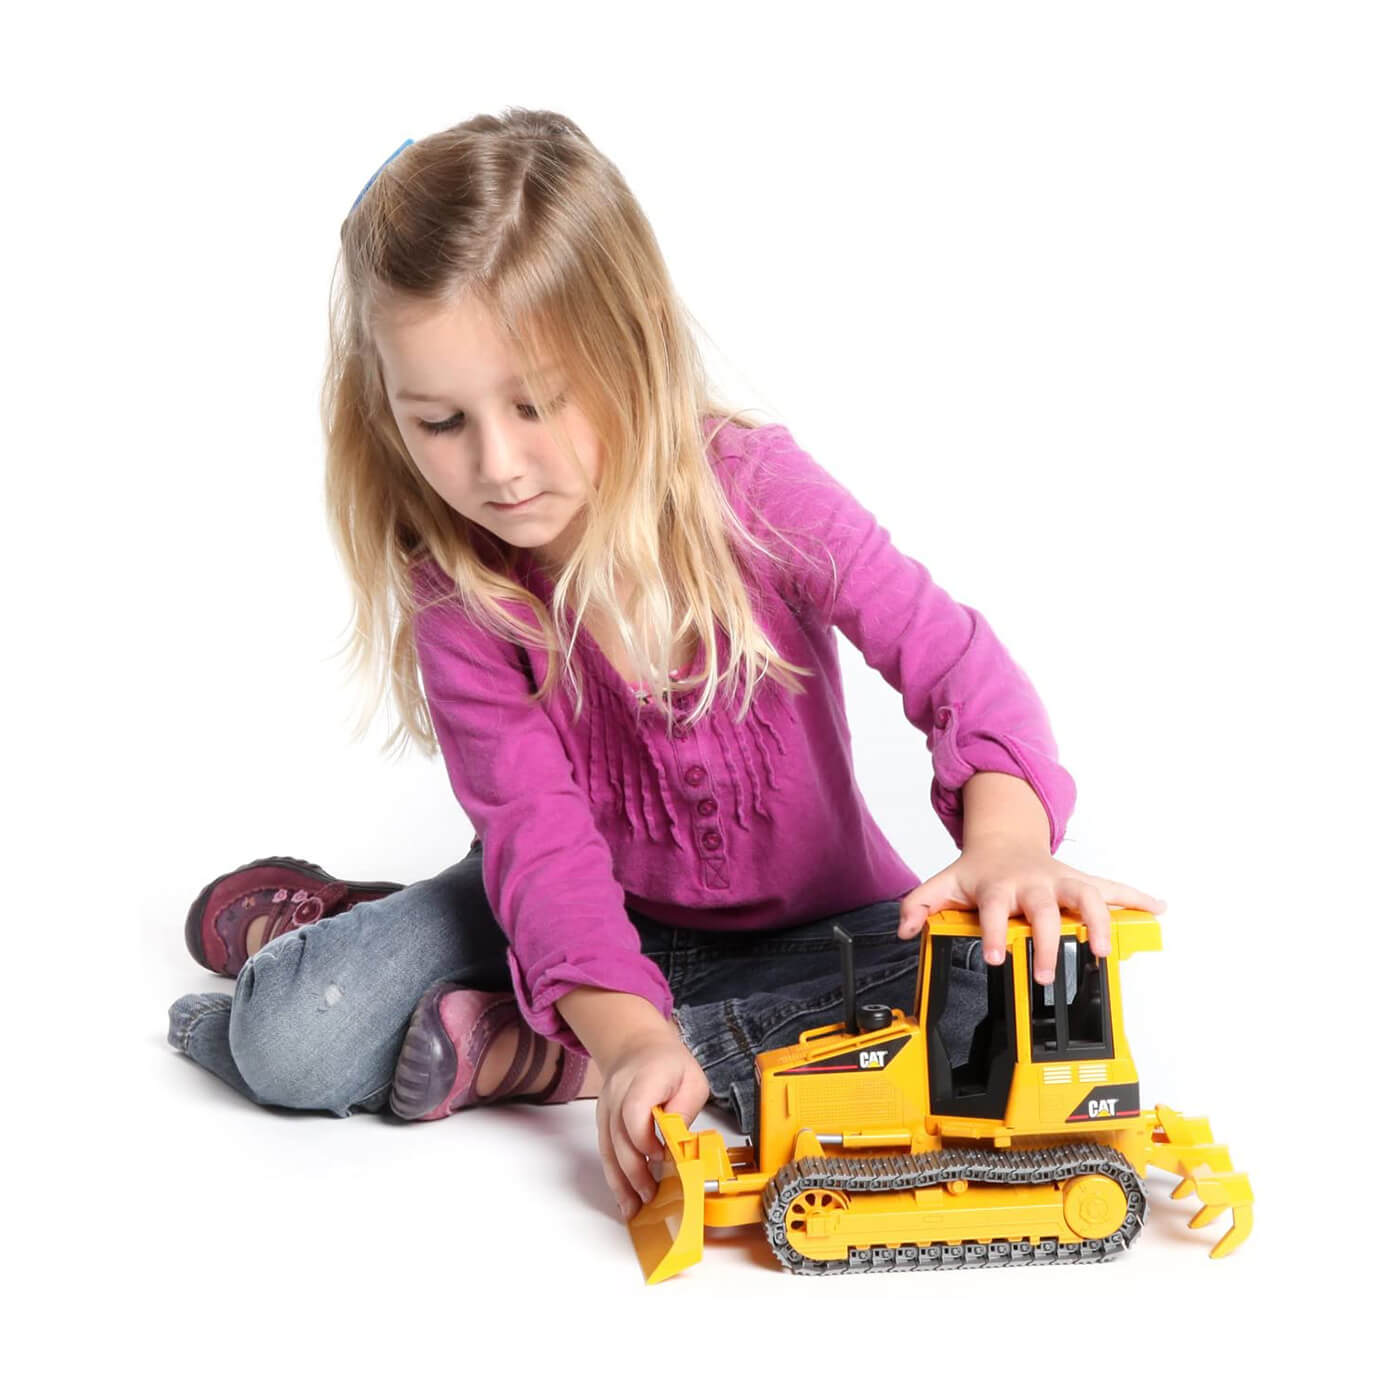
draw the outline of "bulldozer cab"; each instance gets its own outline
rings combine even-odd
[[[1082,926],[1067,924],[1062,932],[1054,982],[1044,986],[1033,980],[1031,929],[1021,920],[1014,920],[1008,929],[1007,956],[1000,966],[969,964],[968,949],[976,944],[960,928],[932,929],[924,939],[919,972],[920,1019],[926,1038],[931,1113],[942,1116],[999,1120],[1004,1118],[1017,1063],[1114,1059],[1114,1043],[1111,982],[1106,961],[1090,952]],[[961,983],[974,982],[973,1025],[969,1039],[968,997],[961,990],[955,1004],[950,994],[956,974]]]

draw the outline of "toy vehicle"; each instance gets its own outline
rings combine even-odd
[[[1144,1174],[1151,1165],[1180,1177],[1172,1198],[1195,1193],[1204,1204],[1189,1223],[1198,1229],[1231,1208],[1232,1225],[1209,1252],[1216,1259],[1238,1247],[1252,1227],[1252,1192],[1202,1117],[1187,1118],[1160,1104],[1144,1113],[1121,1014],[1118,963],[1139,951],[1161,949],[1160,926],[1145,910],[1112,909],[1110,954],[1096,958],[1082,923],[1064,914],[1054,986],[1033,982],[1031,926],[1019,917],[1009,921],[1005,962],[986,968],[986,1006],[964,1063],[952,1064],[940,1023],[947,999],[954,939],[980,936],[975,912],[947,909],[930,916],[922,930],[914,1014],[879,1005],[855,1006],[851,939],[837,924],[846,993],[846,1022],[804,1031],[796,1044],[757,1055],[758,1142],[732,1148],[718,1131],[690,1132],[680,1115],[653,1110],[665,1157],[652,1165],[657,1191],[628,1224],[647,1282],[659,1282],[700,1260],[704,1228],[761,1223],[782,1267],[803,1274],[1100,1262],[1118,1257],[1134,1242],[1147,1214]]]

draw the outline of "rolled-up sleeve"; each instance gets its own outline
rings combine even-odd
[[[581,985],[631,993],[648,999],[666,1019],[673,1010],[670,988],[655,963],[641,952],[639,936],[625,909],[623,888],[613,876],[613,856],[573,775],[573,765],[548,714],[531,698],[532,682],[523,652],[474,623],[454,601],[430,602],[451,585],[436,568],[422,571],[413,631],[426,702],[453,790],[482,843],[484,889],[495,918],[507,937],[510,978],[525,1021],[534,1031],[576,1049],[584,1048],[554,1007],[559,997]]]
[[[785,427],[771,423],[748,434],[759,509],[798,549],[783,554],[795,595],[824,625],[837,627],[901,696],[906,717],[925,734],[934,769],[931,805],[960,848],[963,837],[962,785],[977,771],[998,771],[1024,779],[1038,795],[1049,819],[1052,852],[1059,848],[1076,798],[1075,782],[1060,762],[1047,714],[1034,688],[978,611],[958,603],[934,583],[924,565],[895,548],[887,531],[852,493],[797,445]]]

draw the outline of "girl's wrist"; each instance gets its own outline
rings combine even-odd
[[[557,999],[556,1008],[605,1075],[613,1063],[639,1040],[654,1036],[676,1036],[675,1030],[650,1001],[638,995],[581,985]]]
[[[978,771],[965,781],[962,790],[963,818],[963,850],[995,843],[1029,846],[1049,853],[1052,829],[1045,808],[1029,783],[1019,777],[994,771]]]

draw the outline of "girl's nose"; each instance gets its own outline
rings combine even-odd
[[[509,495],[513,483],[522,479],[523,453],[522,445],[508,426],[489,421],[482,428],[479,441],[478,475],[489,495],[491,491],[502,489]]]

